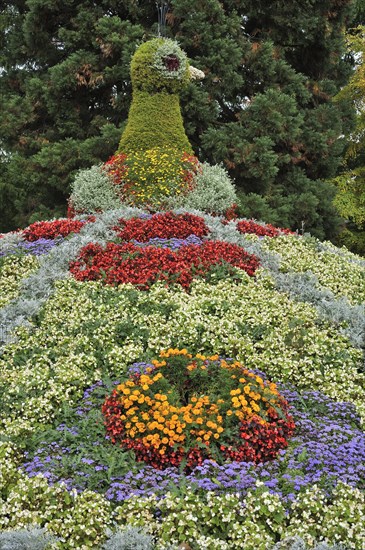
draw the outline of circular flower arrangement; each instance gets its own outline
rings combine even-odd
[[[287,402],[278,392],[275,384],[265,381],[258,375],[245,369],[238,361],[212,356],[208,357],[198,354],[194,356],[186,350],[171,349],[160,352],[159,359],[153,361],[137,372],[131,372],[128,378],[120,384],[106,400],[102,408],[107,432],[113,442],[118,443],[124,448],[133,450],[138,461],[143,461],[158,469],[184,464],[188,470],[210,458],[222,464],[225,460],[263,462],[274,458],[280,449],[286,448],[288,438],[292,435],[295,427],[293,420],[289,414]]]

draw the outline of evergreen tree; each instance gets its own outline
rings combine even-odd
[[[120,126],[127,117],[131,92],[129,76],[129,62],[137,42],[143,38],[144,30],[137,20],[154,20],[154,9],[139,8],[136,2],[111,0],[98,2],[65,0],[61,3],[56,0],[19,0],[15,2],[3,2],[0,23],[1,32],[0,65],[3,69],[0,79],[0,92],[3,102],[0,122],[2,145],[5,155],[1,168],[0,229],[8,229],[10,224],[20,225],[38,218],[64,213],[70,183],[77,170],[104,161],[116,150],[121,134]]]
[[[347,33],[347,40],[351,54],[356,64],[356,69],[348,84],[342,88],[335,100],[346,99],[352,101],[356,109],[356,125],[352,132],[345,137],[347,146],[342,172],[334,181],[337,186],[337,194],[335,198],[335,204],[341,214],[348,222],[339,236],[339,242],[358,253],[365,254],[365,26],[358,26]]]
[[[323,180],[335,174],[341,158],[343,144],[338,138],[351,121],[353,116],[350,105],[345,102],[334,106],[330,100],[349,75],[349,66],[342,60],[343,40],[341,32],[351,14],[349,2],[274,2],[232,1],[223,3],[227,9],[237,10],[238,26],[228,28],[221,9],[220,18],[211,5],[204,13],[191,13],[199,8],[201,1],[189,9],[187,0],[179,0],[180,29],[177,34],[199,68],[206,70],[207,60],[211,60],[208,72],[216,87],[211,86],[209,96],[217,103],[217,119],[200,135],[203,153],[209,161],[224,161],[242,192],[243,213],[295,228],[305,228],[320,237],[333,235],[339,219],[332,204],[335,188]],[[209,50],[212,46],[211,34],[216,32],[222,31],[221,39],[225,62],[217,64],[218,55],[212,56]],[[231,39],[233,43],[227,56],[227,39]],[[209,31],[208,23],[214,27],[214,31]]]
[[[205,81],[189,87],[181,98],[186,132],[199,159],[213,163],[222,162],[229,170],[241,192],[242,214],[263,218],[270,222],[311,231],[320,237],[333,235],[338,220],[331,202],[335,187],[324,181],[335,175],[341,156],[343,144],[338,138],[351,122],[351,109],[346,101],[333,105],[331,99],[346,81],[348,67],[343,59],[343,31],[351,15],[351,0],[310,0],[298,2],[239,0],[171,0],[167,29],[168,36],[176,38],[197,67],[206,73]],[[70,182],[77,170],[105,160],[116,150],[131,101],[129,62],[137,44],[157,33],[155,2],[148,0],[103,0],[99,2],[67,0],[61,3],[54,0],[3,1],[1,15],[0,91],[5,106],[0,116],[0,132],[4,157],[0,172],[0,231],[44,216],[57,215],[64,210]]]
[[[358,26],[364,26],[365,24],[365,3],[361,0],[355,0],[354,13],[354,18],[352,24],[355,29]]]

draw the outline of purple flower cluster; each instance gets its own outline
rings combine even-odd
[[[129,375],[132,374],[145,374],[148,367],[148,369],[152,369],[156,368],[150,363],[142,362],[136,362],[130,367],[129,367],[127,371]]]
[[[172,486],[192,486],[202,490],[246,492],[260,479],[274,493],[290,504],[300,490],[316,483],[329,493],[339,480],[357,488],[365,488],[365,438],[354,407],[351,403],[336,402],[318,392],[307,392],[302,394],[283,386],[279,390],[289,402],[296,424],[296,432],[287,449],[281,451],[274,461],[258,464],[233,462],[220,465],[211,460],[207,460],[187,475],[175,468],[169,468],[161,471],[149,466],[138,465],[123,473],[113,469],[113,476],[105,459],[105,445],[122,456],[123,451],[112,445],[102,437],[92,443],[94,452],[84,450],[80,439],[77,449],[73,449],[75,462],[72,474],[65,477],[62,467],[65,455],[69,456],[70,448],[54,443],[43,447],[22,467],[30,477],[42,472],[51,483],[63,480],[68,488],[82,489],[97,476],[93,484],[95,489],[104,492],[108,499],[118,502],[125,500],[133,494],[142,496],[152,494],[163,496]],[[85,391],[82,403],[76,411],[84,420],[96,405],[100,407],[93,393],[103,391],[103,384],[99,382]],[[56,429],[78,436],[78,427],[62,424]],[[149,363],[137,363],[132,366],[133,372],[143,372]]]
[[[35,241],[31,242],[22,242],[18,244],[18,248],[25,251],[26,253],[38,256],[39,255],[47,254],[47,253],[64,240],[61,236],[55,239],[51,239],[41,238]]]
[[[86,389],[84,392],[81,404],[76,410],[76,415],[82,416],[88,413],[92,408],[95,404],[93,400],[94,395],[97,389],[104,388],[105,387],[102,381],[99,381],[94,384]],[[58,431],[61,425],[63,430],[65,425],[61,424],[57,429]],[[119,384],[118,380],[113,384]]]
[[[12,248],[6,251],[0,252],[0,256],[21,253],[30,254],[36,256],[38,256],[49,253],[53,248],[65,240],[61,237],[59,237],[55,239],[49,239],[41,238],[35,241],[31,242],[24,241],[20,242]]]
[[[151,239],[147,242],[140,242],[132,239],[132,243],[139,247],[154,246],[160,248],[169,248],[174,251],[178,249],[183,246],[192,245],[201,245],[203,241],[197,236],[191,233],[186,239],[172,238],[168,239],[156,237]]]

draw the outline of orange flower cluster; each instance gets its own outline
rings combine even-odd
[[[200,354],[194,356],[185,349],[170,349],[161,352],[158,360],[153,360],[143,373],[133,374],[116,388],[111,397],[107,399],[103,407],[108,432],[114,442],[120,441],[123,446],[134,449],[136,456],[158,467],[165,465],[177,465],[194,450],[194,463],[200,463],[205,458],[223,449],[232,449],[232,445],[240,439],[240,429],[243,422],[247,425],[251,423],[264,427],[272,421],[272,412],[280,409],[284,403],[274,384],[265,382],[262,378],[244,368],[238,361],[221,359],[216,355],[207,357]]]

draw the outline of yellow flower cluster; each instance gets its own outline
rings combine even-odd
[[[132,439],[138,438],[146,446],[152,445],[161,455],[165,454],[167,446],[172,447],[176,445],[183,446],[189,434],[199,441],[208,442],[213,436],[216,440],[223,431],[222,422],[222,417],[216,404],[211,404],[208,396],[193,397],[187,405],[179,407],[173,405],[168,402],[168,395],[153,392],[153,386],[163,375],[158,372],[155,376],[141,375],[138,386],[130,380],[116,387],[122,393],[120,401],[125,412],[121,417],[128,435]]]
[[[164,199],[172,195],[187,192],[189,187],[190,177],[185,181],[186,171],[193,171],[194,166],[183,160],[181,151],[174,149],[170,149],[157,147],[144,151],[136,151],[129,155],[126,164],[128,168],[126,172],[127,176],[124,179],[124,194],[132,200],[133,204],[149,203],[152,199],[156,202],[157,199],[162,203]]]

